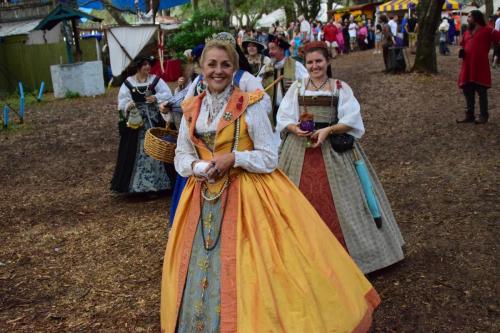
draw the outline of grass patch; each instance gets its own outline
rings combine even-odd
[[[67,90],[65,94],[65,98],[71,98],[69,99],[78,98],[80,97],[80,94],[77,92],[69,90]]]
[[[20,102],[20,98],[18,94],[14,94],[6,96],[4,98],[0,99],[0,106],[3,111],[3,105],[7,105],[13,108],[17,111],[19,110]],[[29,93],[25,95],[25,107],[27,107],[37,103],[39,103],[36,98],[36,93],[34,92],[33,94]]]
[[[33,125],[29,123],[9,123],[8,127],[6,128],[3,127],[3,121],[0,127],[0,133],[10,134],[21,133],[29,131],[33,129]]]

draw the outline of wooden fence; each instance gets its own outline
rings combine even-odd
[[[15,92],[18,86],[18,82],[21,81],[26,92],[32,92],[38,89],[42,81],[45,81],[46,90],[52,91],[52,83],[50,69],[50,65],[63,63],[64,64],[68,63],[65,41],[60,43],[32,45],[27,45],[19,43],[11,44],[0,44],[0,96]],[[93,39],[80,40],[83,61],[93,61],[97,59],[96,41]]]

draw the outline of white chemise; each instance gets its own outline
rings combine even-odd
[[[129,104],[133,102],[131,93],[128,87],[123,83],[120,88],[118,95],[118,110],[125,110]],[[165,82],[160,78],[155,88],[156,94],[154,95],[157,99],[157,103],[161,103],[165,101],[172,96],[171,90]],[[143,83],[139,83],[136,79],[134,74],[126,79],[135,87],[140,87],[150,85],[154,80],[156,76],[154,75],[149,75],[147,80]]]
[[[253,141],[254,149],[250,151],[235,151],[235,163],[234,167],[240,167],[250,172],[257,173],[270,173],[276,169],[278,162],[278,151],[276,145],[272,139],[274,134],[267,113],[267,106],[266,101],[262,100],[250,106],[249,106],[243,116],[247,124],[250,137]],[[199,160],[193,144],[189,137],[189,133],[188,124],[183,116],[180,127],[174,163],[176,171],[183,177],[193,176],[192,163]],[[219,121],[224,113],[229,97],[225,102],[223,107],[217,114],[212,122],[208,125],[208,109],[207,105],[212,102],[213,95],[207,90],[200,109],[200,113],[196,122],[196,132],[201,133],[216,131]],[[229,86],[225,89],[230,89],[233,87]]]
[[[360,105],[354,95],[352,90],[348,84],[342,81],[340,89],[337,89],[335,82],[338,80],[331,81],[334,86],[332,91],[313,91],[305,90],[308,78],[293,83],[280,104],[277,115],[277,123],[276,130],[279,132],[284,131],[289,124],[298,124],[300,113],[298,96],[326,96],[331,96],[332,94],[339,94],[338,114],[339,124],[344,124],[352,128],[348,133],[359,140],[363,135],[365,130],[360,110]]]

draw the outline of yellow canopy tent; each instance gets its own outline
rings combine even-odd
[[[358,5],[336,9],[330,12],[330,15],[337,21],[341,20],[344,15],[348,13],[354,17],[359,19],[364,14],[366,18],[373,19],[377,6],[383,3],[382,1],[378,2],[373,2],[368,4]]]
[[[385,3],[379,6],[378,9],[381,13],[382,12],[405,11],[409,9],[414,9],[418,3],[418,0],[393,0]],[[462,4],[455,0],[446,0],[443,6],[443,10],[457,10],[461,8]]]
[[[360,16],[360,15],[364,14],[363,11],[359,10],[350,11],[346,10],[347,11],[339,12],[335,13],[334,16],[335,21],[340,21],[342,20],[342,16],[347,12],[348,12],[354,17]]]

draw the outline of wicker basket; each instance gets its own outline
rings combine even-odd
[[[144,149],[146,153],[151,157],[157,160],[167,163],[173,163],[175,154],[176,143],[172,143],[164,140],[163,137],[167,135],[170,135],[177,138],[178,132],[170,129],[157,127],[147,130],[145,136],[144,145]]]

